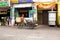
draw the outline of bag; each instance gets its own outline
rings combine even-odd
[[[16,17],[16,22],[21,22],[21,18],[20,17]]]

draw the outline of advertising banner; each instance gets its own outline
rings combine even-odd
[[[4,7],[10,5],[6,2],[0,2],[0,7]]]
[[[13,3],[18,3],[18,0],[10,0],[12,4]]]
[[[28,3],[33,1],[31,0],[10,0],[10,2],[14,4],[16,3],[20,4],[18,3],[24,3],[28,2]]]
[[[18,0],[18,3],[23,3],[26,2],[24,3],[28,2],[32,2],[32,0]]]
[[[51,9],[53,6],[53,8],[57,5],[55,4],[57,3],[53,2],[48,4],[40,3],[39,3],[38,7],[40,8],[47,9]]]

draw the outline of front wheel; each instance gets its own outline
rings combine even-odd
[[[34,27],[29,27],[29,29],[34,29]]]
[[[51,27],[55,27],[55,25],[48,25]]]

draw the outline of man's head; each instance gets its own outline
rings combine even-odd
[[[24,14],[22,14],[22,17],[24,17]]]

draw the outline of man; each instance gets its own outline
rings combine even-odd
[[[22,14],[22,16],[20,17],[21,23],[20,21],[20,26],[25,26],[24,19],[24,14]]]

